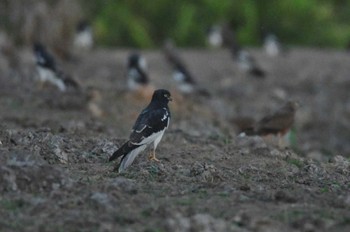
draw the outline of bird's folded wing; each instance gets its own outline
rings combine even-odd
[[[167,110],[163,108],[159,109],[153,110],[145,110],[141,113],[136,122],[132,130],[132,132],[129,139],[131,143],[140,145],[144,139],[155,133],[163,130],[168,126],[169,114]]]
[[[288,115],[278,115],[280,116],[276,116],[269,118],[265,118],[265,120],[260,121],[258,128],[259,131],[274,131],[279,132],[277,131],[285,129],[289,127],[290,127],[293,122],[293,117],[291,117]]]
[[[54,58],[49,54],[43,51],[36,51],[35,54],[38,65],[39,64],[43,67],[48,68],[54,71],[56,71],[56,64]]]

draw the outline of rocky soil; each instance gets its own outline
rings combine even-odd
[[[171,124],[157,150],[157,156],[162,162],[148,161],[146,152],[139,156],[131,167],[124,173],[118,174],[112,170],[117,163],[108,163],[108,158],[128,137],[132,126],[138,114],[150,101],[126,91],[125,63],[129,50],[97,50],[70,61],[59,61],[60,67],[81,83],[82,90],[63,93],[49,86],[41,90],[35,80],[35,66],[30,50],[22,50],[15,70],[2,58],[0,68],[0,231],[144,231],[150,232],[175,231],[350,231],[350,55],[340,51],[296,48],[277,58],[267,57],[261,50],[251,50],[268,74],[266,79],[258,79],[241,73],[226,50],[181,50],[182,55],[199,84],[211,93],[211,97],[199,96],[182,96],[176,89],[176,84],[171,78],[171,69],[159,51],[141,51],[147,60],[152,84],[155,88],[168,88],[176,100],[169,104],[172,114]],[[297,100],[300,104],[292,132],[287,139],[288,148],[278,146],[275,140],[258,137],[238,137],[234,119],[240,117],[250,117],[257,120],[278,108],[290,99]],[[102,111],[96,113],[95,107]]]

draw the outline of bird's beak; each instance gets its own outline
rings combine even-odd
[[[174,100],[169,96],[168,99],[170,101]]]

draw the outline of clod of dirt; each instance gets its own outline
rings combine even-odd
[[[101,140],[103,141],[98,141],[98,142],[95,146],[91,151],[93,153],[98,155],[102,155],[106,156],[106,158],[108,157],[115,152],[118,148],[113,142],[106,140]]]
[[[288,193],[284,191],[280,190],[281,191],[277,191],[274,196],[276,201],[279,201],[289,203],[295,203],[297,200],[292,196]]]
[[[131,194],[136,194],[137,192],[137,186],[135,181],[133,180],[122,177],[118,177],[113,179],[108,183],[108,188],[107,186],[108,191],[110,191],[114,189],[119,191]]]
[[[325,227],[324,222],[324,221],[320,219],[316,219],[309,217],[303,217],[299,219],[298,219],[291,223],[293,227],[301,231],[310,232],[319,231],[320,229]]]
[[[249,185],[245,184],[243,186],[242,184],[239,188],[240,190],[245,191],[250,191],[250,189],[251,189]]]
[[[168,218],[167,221],[167,230],[175,232],[185,232],[190,231],[191,227],[191,224],[190,219],[183,216],[179,213],[175,213],[175,214],[172,218]]]
[[[263,139],[259,136],[246,136],[242,137],[238,136],[236,142],[237,140],[237,145],[240,147],[248,148],[252,150],[255,149],[264,148],[268,147],[267,146]]]
[[[214,183],[222,179],[222,177],[218,170],[214,165],[205,163],[201,163],[197,161],[191,166],[190,171],[190,175],[197,178],[202,181],[205,182]]]
[[[227,226],[225,221],[221,219],[216,219],[211,216],[212,215],[206,214],[197,214],[192,217],[192,231],[202,231],[209,232],[214,231],[218,232],[223,231],[227,231]]]
[[[334,166],[338,172],[344,174],[344,175],[348,175],[350,172],[350,161],[344,157],[340,155],[337,155],[332,159]]]
[[[38,162],[37,159],[30,159],[31,155],[19,154],[12,154],[12,157],[8,159],[5,164],[0,165],[0,183],[2,183],[0,187],[0,192],[27,192],[31,193],[44,192],[50,192],[64,186],[69,186],[71,182],[61,170],[57,168],[51,166],[41,161]]]
[[[167,221],[167,230],[169,231],[180,232],[198,232],[221,232],[228,231],[229,228],[227,224],[224,220],[220,219],[216,219],[211,216],[212,215],[206,214],[196,214],[189,218],[185,217],[181,214],[179,213],[175,213],[175,214],[172,218],[168,218]]]
[[[348,207],[350,207],[350,194],[346,196],[344,200],[345,205]]]
[[[62,149],[63,141],[63,137],[59,136],[53,136],[51,140],[50,148],[51,148],[55,156],[57,157],[59,162],[63,164],[67,164],[68,162],[68,154]]]
[[[234,216],[233,220],[238,226],[243,227],[247,227],[250,223],[251,219],[247,214],[243,212],[239,212],[238,214]]]
[[[112,207],[110,201],[108,194],[100,192],[95,192],[91,194],[90,199],[91,200],[95,203],[107,209],[108,208]]]

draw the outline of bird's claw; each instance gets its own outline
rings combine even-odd
[[[149,160],[153,161],[160,162],[160,160],[156,158],[155,153],[150,153],[149,158],[148,156]]]

